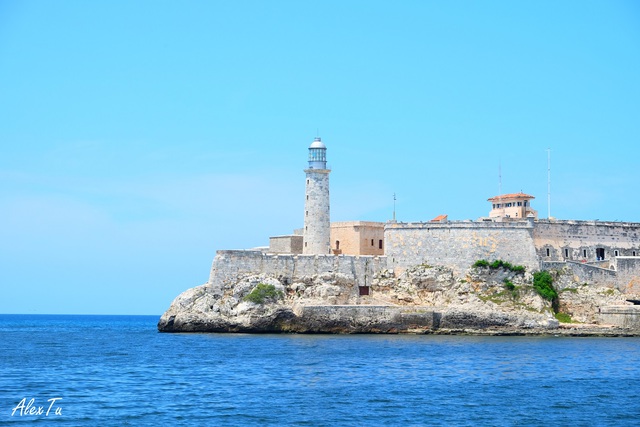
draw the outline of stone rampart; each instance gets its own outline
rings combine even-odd
[[[387,258],[383,256],[311,255],[286,255],[266,254],[259,251],[243,250],[221,250],[216,253],[212,266],[209,281],[210,286],[218,287],[226,283],[235,283],[240,276],[251,274],[266,274],[287,280],[327,273],[341,273],[354,280],[357,286],[369,286],[374,275],[387,267]]]
[[[429,223],[386,223],[385,228],[386,254],[389,266],[401,270],[418,264],[442,265],[452,268],[456,273],[460,274],[467,270],[474,262],[480,259],[493,260],[500,259],[516,265],[523,265],[530,271],[539,267],[533,239],[533,227],[530,221],[508,222],[468,222]]]
[[[618,257],[614,259],[618,279],[618,289],[626,293],[640,293],[640,257]]]
[[[624,292],[624,289],[620,289],[617,272],[613,270],[589,264],[569,261],[565,262],[556,261],[556,262],[543,262],[541,264],[541,269],[545,270],[569,268],[574,276],[573,281],[577,283],[587,283],[594,286],[599,286],[603,287],[616,288]]]
[[[601,259],[609,259],[619,256],[635,256],[640,255],[640,223],[566,220],[540,220],[535,223],[533,235],[534,241],[540,259],[547,261],[562,261],[567,260],[592,262]]]
[[[640,329],[640,306],[634,305],[630,306],[606,306],[600,308],[599,321],[601,324],[612,325],[625,328],[636,329]]]

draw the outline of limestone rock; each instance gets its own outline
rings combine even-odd
[[[244,275],[215,285],[207,284],[187,290],[177,297],[158,323],[159,330],[168,332],[191,331],[230,332],[278,332],[381,333],[416,332],[429,332],[453,330],[494,330],[541,329],[557,327],[557,322],[551,314],[550,303],[543,300],[527,285],[524,276],[501,272],[470,272],[463,278],[455,276],[448,268],[421,265],[407,270],[398,277],[391,271],[385,270],[371,279],[372,296],[359,297],[357,284],[344,274],[327,272],[313,276],[295,277],[274,277],[266,274]],[[271,285],[281,297],[258,304],[246,300],[246,296],[260,284]],[[504,279],[512,280],[518,290],[511,291],[505,288]]]

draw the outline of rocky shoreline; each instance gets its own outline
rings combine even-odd
[[[554,272],[559,298],[555,302],[556,306],[536,293],[531,284],[531,276],[522,272],[472,268],[462,277],[457,277],[447,268],[422,265],[407,270],[397,277],[392,271],[383,271],[371,280],[371,296],[359,295],[357,285],[347,277],[338,273],[327,273],[304,277],[274,277],[266,274],[244,275],[226,283],[209,283],[187,290],[177,297],[158,322],[158,330],[162,332],[271,333],[384,334],[423,334],[458,335],[611,337],[640,336],[640,327],[634,323],[629,325],[606,325],[600,317],[600,306],[619,306],[626,308],[628,296],[610,288],[596,288],[583,284],[574,283],[560,272]],[[554,310],[560,310],[575,323],[560,323],[554,315]]]
[[[560,324],[555,328],[533,328],[529,329],[505,327],[480,329],[476,328],[440,328],[436,329],[426,328],[399,328],[395,327],[387,328],[370,328],[362,329],[348,328],[337,328],[333,325],[328,325],[324,328],[312,330],[278,329],[270,327],[253,326],[249,327],[239,327],[235,325],[213,325],[199,321],[180,324],[176,325],[172,319],[161,319],[158,323],[159,332],[176,333],[246,333],[253,334],[276,333],[336,334],[397,334],[420,335],[455,335],[478,336],[509,336],[572,337],[640,337],[640,330],[606,325],[586,325]]]

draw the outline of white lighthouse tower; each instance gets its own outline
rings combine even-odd
[[[303,254],[330,254],[330,223],[329,170],[326,163],[326,147],[320,137],[316,137],[309,147],[309,168],[304,170],[306,174],[305,207],[303,238]]]

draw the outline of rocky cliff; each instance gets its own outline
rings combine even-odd
[[[534,290],[531,274],[504,269],[471,268],[462,276],[456,276],[449,268],[420,265],[408,269],[397,276],[390,270],[381,270],[370,280],[369,295],[359,295],[359,287],[353,278],[341,273],[325,273],[306,276],[278,276],[266,274],[243,274],[223,283],[207,284],[187,290],[177,297],[158,322],[158,330],[165,332],[255,332],[342,333],[488,333],[500,334],[555,333],[568,332],[578,334],[603,332],[600,327],[561,326],[554,316],[554,308],[577,322],[596,323],[599,306],[625,304],[628,297],[614,289],[601,289],[572,282],[571,277],[555,271],[559,294],[555,307]],[[609,330],[608,334],[620,334],[626,331]]]

